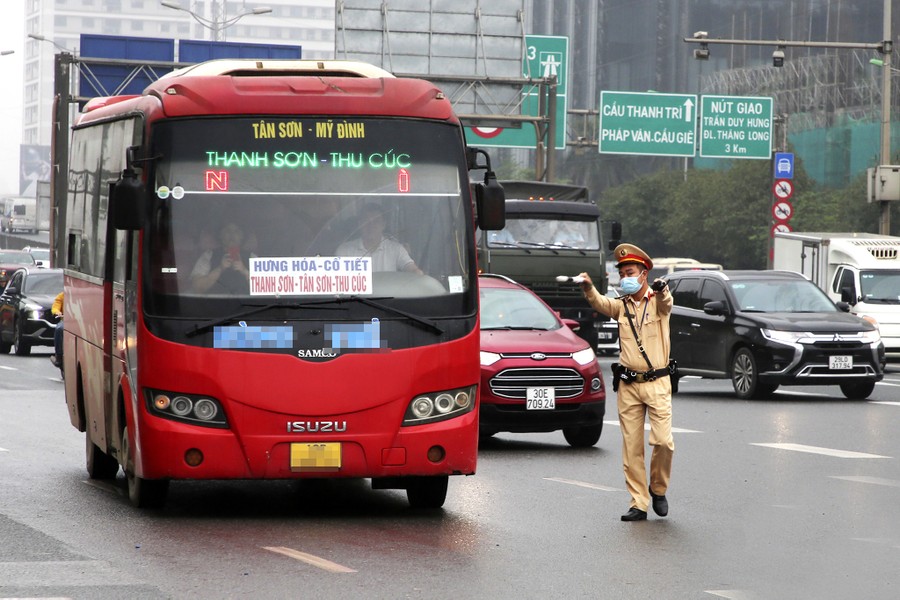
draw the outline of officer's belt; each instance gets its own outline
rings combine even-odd
[[[628,369],[619,365],[618,371],[615,376],[626,383],[641,383],[653,381],[659,378],[669,376],[670,372],[669,368],[664,368],[643,372],[639,372]]]

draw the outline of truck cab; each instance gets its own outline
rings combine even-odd
[[[579,286],[571,282],[557,282],[558,275],[576,275],[581,272],[589,273],[600,291],[605,294],[608,283],[605,261],[606,251],[600,210],[590,198],[587,187],[542,182],[501,180],[506,198],[506,227],[499,231],[477,231],[479,269],[484,273],[502,274],[530,288],[563,317],[577,321],[579,325],[578,334],[597,349],[598,333],[606,317],[593,311],[584,299]],[[614,237],[619,238],[618,224],[613,224]],[[608,247],[618,243],[618,239],[609,242]]]
[[[774,268],[792,270],[804,274],[826,292],[834,302],[842,302],[849,311],[876,324],[883,340],[887,357],[892,360],[900,360],[900,237],[863,233],[824,233],[792,232],[776,234],[773,261]]]

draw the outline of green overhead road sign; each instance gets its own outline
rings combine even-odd
[[[695,140],[697,95],[629,92],[613,92],[603,91],[601,95],[599,122],[599,153],[635,154],[673,156],[693,156],[695,152]]]
[[[771,97],[748,97],[704,95],[701,99],[700,143],[700,156],[710,158],[729,158],[770,159],[772,150],[772,118],[773,102]]]
[[[555,75],[557,79],[556,133],[554,143],[555,149],[565,149],[566,135],[568,60],[568,36],[552,36],[526,35],[526,53],[523,60],[523,77],[544,78]],[[536,138],[534,125],[528,123],[519,128],[479,127],[466,127],[466,139],[473,145],[492,147],[536,148]],[[539,116],[538,86],[526,86],[523,90],[521,115]]]

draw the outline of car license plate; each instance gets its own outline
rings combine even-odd
[[[341,443],[290,443],[290,467],[292,471],[336,471],[340,469],[341,465],[342,452]]]
[[[555,408],[555,388],[551,387],[530,387],[526,389],[526,410],[550,410]]]
[[[829,356],[829,370],[844,370],[853,368],[853,356],[848,355]]]
[[[598,333],[598,338],[602,340],[609,340],[613,339],[614,335],[612,332],[609,332],[601,331],[599,332]]]

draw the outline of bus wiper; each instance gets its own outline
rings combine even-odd
[[[333,299],[332,302],[353,301],[404,317],[440,335],[445,331],[432,321],[411,313],[395,308],[372,299],[367,298],[357,295]]]
[[[233,314],[218,318],[196,325],[184,334],[188,337],[194,337],[210,329],[219,325],[248,317],[275,308],[285,308],[293,310],[297,310],[305,308],[325,308],[321,305],[332,303],[333,299],[319,302],[293,303],[245,304],[241,305],[250,308]],[[336,310],[336,308],[329,308],[329,310]]]

